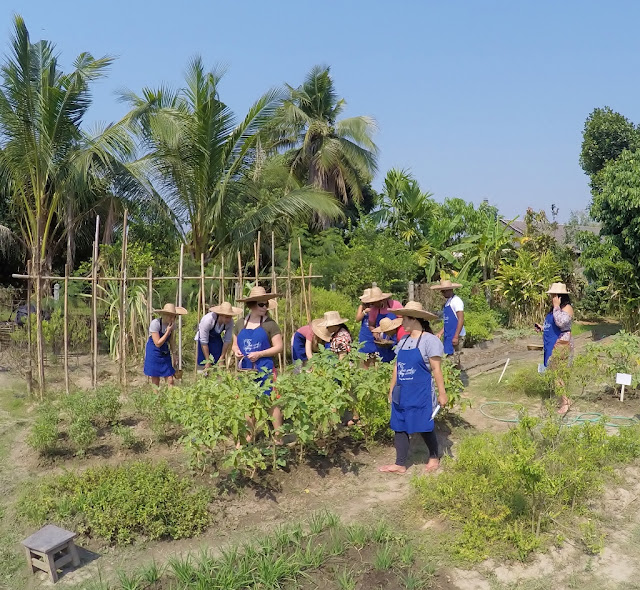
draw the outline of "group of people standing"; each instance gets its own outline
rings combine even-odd
[[[438,443],[434,430],[434,418],[438,410],[446,405],[447,399],[441,365],[443,356],[451,356],[458,365],[465,337],[464,320],[464,302],[453,292],[462,285],[446,280],[442,280],[430,288],[441,293],[444,299],[442,315],[443,328],[435,335],[429,323],[440,317],[424,309],[421,303],[411,300],[404,306],[391,295],[374,286],[362,292],[355,319],[360,325],[358,337],[359,350],[367,355],[363,365],[370,368],[377,362],[387,363],[396,360],[388,394],[391,411],[390,427],[395,432],[396,463],[380,467],[380,471],[401,474],[406,472],[410,435],[419,433],[429,449],[429,459],[425,467],[428,473],[439,467]],[[282,334],[278,325],[268,312],[275,307],[277,295],[259,286],[252,288],[248,296],[237,301],[245,304],[248,311],[241,322],[234,321],[244,310],[225,301],[214,307],[201,319],[196,336],[199,363],[205,370],[225,357],[230,347],[236,360],[237,370],[256,371],[256,378],[268,396],[276,377],[275,359],[284,349]],[[291,356],[299,371],[319,349],[327,349],[342,359],[352,350],[353,342],[348,320],[337,311],[326,311],[323,316],[298,329],[291,338]],[[151,322],[145,357],[145,372],[157,386],[162,376],[172,386],[174,373],[169,348],[169,341],[177,317],[187,313],[186,309],[169,304],[157,311],[159,317]],[[571,325],[573,314],[565,284],[555,282],[548,292],[553,297],[552,306],[543,326],[536,325],[544,334],[544,366],[548,365],[554,357],[567,356],[572,348]],[[282,424],[281,411],[274,405],[272,416],[276,432]],[[570,401],[563,397],[559,411],[568,412]],[[360,419],[355,411],[348,425],[353,425]]]

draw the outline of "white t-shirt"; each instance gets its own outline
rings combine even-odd
[[[227,324],[220,324],[217,320],[217,314],[214,312],[208,312],[202,319],[199,324],[194,340],[199,341],[204,344],[208,344],[209,342],[211,330],[212,331],[217,334],[222,334],[224,331],[223,343],[230,343],[232,342],[234,322],[231,318]]]
[[[445,307],[450,306],[456,315],[459,311],[464,311],[464,304],[461,298],[454,294],[451,298],[449,298],[445,304]],[[459,334],[461,336],[466,336],[466,331],[463,324],[463,326]]]

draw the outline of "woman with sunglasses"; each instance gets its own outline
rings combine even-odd
[[[271,382],[275,375],[274,359],[283,349],[283,341],[279,326],[269,315],[269,301],[279,296],[275,293],[267,293],[263,287],[258,286],[252,288],[248,297],[237,300],[245,303],[249,309],[249,313],[242,322],[237,322],[234,331],[232,349],[238,361],[238,369],[243,370],[253,370],[257,372],[256,381],[264,387],[264,393],[269,396],[271,392]],[[273,406],[272,411],[274,429],[278,431],[282,425],[282,414],[280,408]]]

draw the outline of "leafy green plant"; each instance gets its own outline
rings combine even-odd
[[[455,459],[444,458],[447,468],[437,479],[420,477],[413,481],[425,511],[441,514],[449,519],[455,532],[452,549],[459,558],[476,562],[499,552],[523,559],[533,551],[553,541],[555,523],[561,520],[573,522],[602,490],[607,472],[615,465],[640,456],[640,426],[621,428],[619,435],[607,435],[604,423],[590,423],[569,428],[563,427],[557,418],[537,419],[524,416],[516,427],[504,434],[484,433],[466,438],[461,442]]]
[[[121,439],[121,442],[124,447],[128,449],[134,449],[141,443],[137,438],[133,432],[132,428],[125,426],[121,425],[117,425],[113,427],[112,432]]]
[[[39,408],[38,413],[30,433],[27,439],[29,445],[35,450],[42,454],[49,454],[56,449],[59,435],[58,427],[59,421],[59,413],[56,407],[51,404],[45,404]]]
[[[166,538],[177,539],[191,536],[202,531],[211,522],[208,510],[209,494],[206,490],[194,487],[189,480],[181,478],[165,464],[155,464],[140,461],[120,465],[116,467],[104,466],[89,469],[80,474],[72,473],[47,478],[26,489],[18,504],[19,513],[29,521],[40,524],[49,519],[62,520],[73,519],[81,523],[81,530],[90,536],[97,536],[115,544],[129,544],[137,537],[155,539]]]

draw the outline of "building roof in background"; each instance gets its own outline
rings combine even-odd
[[[554,237],[559,244],[571,243],[567,240],[567,225],[561,224],[557,224],[556,229],[542,230],[542,231]],[[516,235],[520,237],[525,236],[526,232],[526,222],[519,220],[515,220],[510,223],[504,219],[499,220],[512,229]],[[577,232],[584,231],[599,235],[601,227],[599,223],[592,225],[588,225],[568,226]]]

